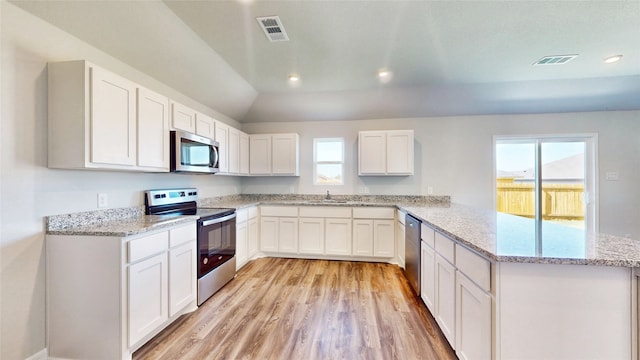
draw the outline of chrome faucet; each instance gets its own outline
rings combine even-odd
[[[325,198],[325,200],[330,200],[331,198],[331,196],[329,190],[327,190],[327,194]]]

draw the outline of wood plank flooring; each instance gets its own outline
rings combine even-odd
[[[207,301],[194,313],[184,315],[135,353],[132,359],[386,359],[456,359],[455,355],[424,305],[413,294],[401,268],[391,264],[356,262],[270,258],[253,260],[237,273],[237,277]]]

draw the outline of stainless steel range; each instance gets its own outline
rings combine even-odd
[[[197,202],[198,194],[195,188],[151,190],[145,192],[145,210],[147,215],[160,215],[170,217],[181,215],[195,215],[199,216],[197,223],[198,264],[198,305],[200,305],[232,279],[236,273],[236,259],[235,255],[236,249],[236,218],[235,209],[221,208],[197,208]]]

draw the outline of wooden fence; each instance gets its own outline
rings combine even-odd
[[[548,220],[553,219],[584,220],[584,184],[552,184],[543,184],[542,189],[543,193],[542,200],[542,214],[543,218]],[[497,182],[497,211],[531,218],[535,218],[535,192],[533,183],[516,183],[510,178],[499,178]]]

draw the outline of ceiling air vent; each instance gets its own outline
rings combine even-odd
[[[257,20],[270,42],[284,41],[288,41],[289,39],[285,31],[281,21],[278,16],[270,16],[268,17],[260,17],[256,18]]]
[[[562,65],[567,63],[578,56],[578,54],[574,54],[572,55],[560,55],[546,56],[540,59],[533,64],[534,66],[545,65]]]

